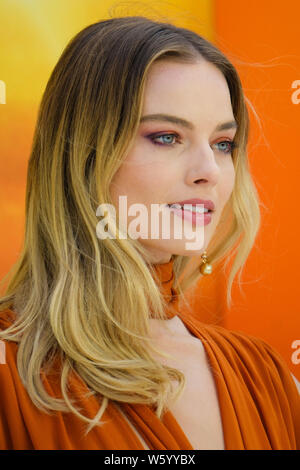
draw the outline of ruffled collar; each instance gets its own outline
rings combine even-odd
[[[158,277],[160,290],[164,298],[167,303],[167,307],[165,311],[167,318],[170,319],[178,314],[178,292],[174,287],[174,283],[175,279],[173,267],[174,263],[173,255],[169,262],[161,264],[152,264]]]

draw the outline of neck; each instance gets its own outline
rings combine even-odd
[[[151,260],[148,262],[154,265],[160,265],[169,263],[172,260],[174,260],[175,255],[171,255],[166,253],[155,253],[151,252]]]
[[[191,336],[189,330],[185,326],[181,319],[177,315],[172,318],[166,320],[162,320],[150,318],[149,320],[150,328],[150,333],[153,338],[163,340],[165,341],[175,339],[189,337]]]

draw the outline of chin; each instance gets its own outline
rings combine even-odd
[[[187,240],[161,240],[154,244],[148,244],[144,243],[149,251],[153,253],[157,253],[161,259],[167,259],[167,263],[172,255],[177,256],[185,256],[189,257],[200,256],[202,255],[204,250],[207,243],[203,243],[203,239],[196,245],[194,241],[186,239]],[[187,249],[186,244],[193,244],[192,249]]]

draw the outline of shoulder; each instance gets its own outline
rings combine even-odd
[[[247,361],[255,360],[259,363],[261,363],[265,366],[272,364],[288,368],[288,365],[277,349],[260,337],[249,334],[241,331],[231,330],[218,325],[207,325],[201,324],[201,327],[211,339],[227,356],[233,360],[237,357],[242,357]]]
[[[18,343],[7,339],[1,335],[2,332],[5,336],[5,330],[15,322],[16,316],[15,312],[9,309],[0,312],[0,378],[5,376],[7,380],[7,375],[12,373],[16,367],[16,363],[17,351]]]
[[[17,366],[17,360],[18,344],[17,342],[5,339],[1,334],[4,333],[7,328],[12,325],[17,315],[12,310],[6,310],[1,312],[0,311],[0,390],[1,394],[0,399],[0,416],[1,414],[1,403],[7,403],[4,399],[11,401],[16,399],[16,393],[13,391],[17,388],[20,381]]]
[[[289,442],[292,443],[292,448],[300,448],[300,402],[299,389],[297,385],[297,380],[293,377],[288,364],[279,352],[275,348],[262,338],[239,331],[230,330],[220,326],[199,324],[199,331],[211,352],[210,356],[214,358],[214,365],[218,368],[221,378],[226,385],[223,389],[229,391],[231,398],[236,402],[243,403],[244,407],[252,405],[260,417],[263,423],[276,440],[286,432],[289,437]]]
[[[4,330],[13,324],[17,317],[16,313],[12,310],[10,309],[7,309],[0,311],[0,331],[3,330]]]
[[[207,325],[201,324],[200,330],[204,332],[205,336],[214,349],[223,359],[231,370],[238,374],[242,380],[249,384],[253,381],[258,389],[264,390],[267,394],[275,399],[275,395],[283,401],[287,398],[300,418],[299,382],[292,374],[287,363],[283,357],[275,348],[262,338],[239,331],[230,330],[218,325]]]
[[[12,435],[10,430],[16,429],[20,430],[23,424],[20,408],[19,396],[20,384],[20,380],[17,368],[17,353],[18,343],[4,339],[1,335],[10,324],[13,319],[13,313],[4,311],[6,312],[0,312],[0,449],[11,449]]]
[[[7,364],[7,361],[11,362],[15,353],[17,348],[17,342],[12,341],[5,339],[5,330],[12,325],[16,319],[16,314],[13,310],[8,309],[0,311],[0,364]]]
[[[15,359],[17,348],[17,342],[11,341],[4,338],[1,333],[5,334],[5,330],[13,324],[16,318],[15,312],[9,309],[7,309],[0,312],[0,365],[11,363],[11,361]],[[3,372],[4,368],[0,368],[0,373]]]
[[[259,381],[262,380],[264,384],[268,384],[270,391],[273,387],[283,392],[285,390],[290,393],[294,400],[299,397],[299,382],[292,374],[287,363],[280,353],[275,348],[262,338],[239,331],[231,330],[218,325],[209,325],[193,319],[193,323],[199,332],[203,336],[203,340],[208,343],[214,354],[224,365],[237,374],[242,375],[245,380],[251,378]]]

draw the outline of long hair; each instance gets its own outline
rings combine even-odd
[[[5,296],[0,299],[0,310],[11,309],[16,313],[16,319],[10,327],[0,333],[0,339],[18,342],[17,366],[19,374],[34,405],[48,413],[52,410],[71,411],[88,424],[87,432],[100,422],[109,401],[155,405],[157,416],[161,417],[170,394],[177,399],[186,385],[184,375],[176,369],[162,365],[153,358],[154,347],[149,337],[149,310],[155,313],[156,318],[165,319],[165,304],[145,250],[136,239],[115,237],[99,240],[95,229],[99,220],[96,215],[97,207],[103,203],[111,203],[110,183],[134,140],[139,126],[147,72],[155,61],[166,60],[193,64],[201,57],[213,64],[223,73],[229,88],[233,112],[238,125],[235,141],[237,146],[232,155],[235,171],[235,185],[207,251],[212,264],[225,259],[235,248],[236,254],[228,280],[227,301],[231,301],[230,293],[234,277],[243,266],[253,245],[260,221],[258,196],[249,172],[246,150],[248,134],[248,115],[240,79],[233,65],[214,45],[191,30],[139,16],[129,16],[99,21],[83,29],[66,46],[49,79],[40,104],[27,173],[25,231],[22,251],[12,270]],[[77,410],[67,392],[67,379],[70,371],[79,374],[93,394],[101,398],[97,415],[91,420]],[[52,398],[45,390],[38,371],[51,365],[58,354],[62,363],[61,384],[63,399]],[[177,285],[180,296],[201,277],[197,266]],[[190,257],[174,256],[175,285],[190,261]],[[173,378],[180,384],[174,393],[170,382]]]

